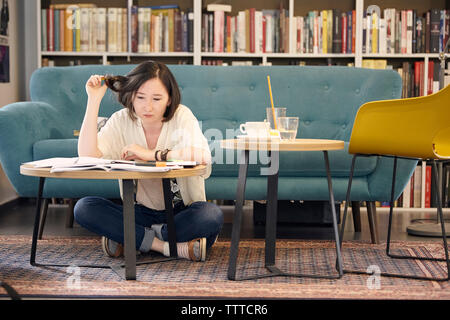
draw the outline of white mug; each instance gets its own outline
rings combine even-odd
[[[247,134],[248,136],[252,136],[265,137],[269,136],[270,124],[269,122],[246,122],[245,124],[241,124],[240,126],[240,130],[243,134]]]

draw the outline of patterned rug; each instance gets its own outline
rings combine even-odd
[[[137,267],[137,281],[124,281],[110,269],[63,267],[34,267],[29,264],[31,238],[22,236],[0,236],[0,281],[4,281],[13,287],[22,297],[59,298],[89,297],[96,298],[222,298],[231,299],[235,298],[304,299],[450,299],[450,282],[424,281],[351,274],[345,274],[341,279],[335,280],[291,277],[275,277],[244,281],[228,281],[227,274],[229,251],[229,241],[218,241],[208,253],[206,262],[196,263],[185,260],[178,260],[156,264],[141,265]],[[414,274],[441,277],[446,275],[446,265],[414,260],[392,260],[385,255],[385,244],[375,245],[359,241],[344,242],[343,255],[345,269],[357,269],[377,271]],[[333,242],[323,241],[277,240],[276,266],[285,272],[304,273],[334,274],[335,251]],[[119,264],[124,260],[107,258],[102,252],[99,238],[81,237],[52,237],[38,241],[37,262],[44,263],[91,264]],[[260,240],[244,240],[240,244],[237,273],[238,278],[261,273],[269,273],[264,267],[264,242]],[[418,254],[433,257],[443,257],[442,244],[433,242],[393,242],[394,253]],[[5,297],[6,293],[0,289],[0,296]],[[138,260],[150,257],[138,255]]]

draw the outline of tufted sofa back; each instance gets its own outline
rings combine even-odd
[[[271,107],[267,79],[270,74],[274,102],[276,106],[287,107],[287,116],[298,116],[300,120],[297,138],[311,138],[334,139],[349,141],[356,112],[361,105],[369,101],[400,98],[402,80],[396,72],[387,70],[373,70],[345,67],[248,66],[233,67],[178,65],[170,65],[181,91],[182,103],[190,108],[200,122],[203,130],[210,143],[213,159],[224,161],[214,165],[212,176],[237,176],[237,154],[231,155],[231,166],[224,162],[230,163],[230,157],[219,146],[219,140],[226,138],[234,138],[239,132],[239,125],[247,121],[263,121],[266,116],[266,107]],[[92,74],[126,74],[137,65],[118,65],[112,66],[91,65],[87,66],[45,68],[36,70],[31,79],[31,97],[33,101],[46,102],[55,108],[59,123],[52,131],[50,139],[64,139],[73,138],[73,131],[80,128],[84,115],[87,98],[85,90],[85,83]],[[325,172],[319,155],[308,153],[302,155],[290,153],[280,157],[280,176],[324,176]],[[331,168],[333,176],[348,176],[350,159],[346,149],[331,155]],[[108,90],[100,109],[100,116],[108,117],[121,108],[114,94]],[[358,163],[355,175],[366,175],[373,171],[376,165],[376,158],[362,160]],[[259,167],[255,165],[249,167],[249,176],[259,176]]]
[[[401,89],[401,80],[396,72],[383,70],[372,70],[343,67],[299,67],[285,66],[221,67],[213,66],[171,65],[170,68],[177,80],[182,93],[182,103],[189,107],[201,122],[204,131],[214,128],[222,132],[225,138],[226,130],[236,130],[244,121],[262,121],[265,117],[265,108],[270,106],[267,78],[270,74],[274,101],[275,105],[287,107],[287,115],[301,117],[297,138],[323,138],[349,141],[354,118],[359,107],[368,101],[398,98],[398,93]],[[90,65],[88,66],[41,68],[34,73],[31,80],[31,100],[45,102],[62,111],[61,123],[63,123],[61,137],[72,137],[74,129],[79,129],[84,115],[87,98],[84,85],[91,74],[126,74],[136,65],[120,65],[114,66]],[[109,89],[100,109],[100,116],[107,117],[121,108],[114,95]]]

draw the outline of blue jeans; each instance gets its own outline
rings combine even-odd
[[[211,247],[220,231],[223,224],[223,214],[220,208],[215,204],[208,202],[199,201],[193,203],[187,207],[181,202],[174,207],[174,218],[176,230],[176,238],[177,242],[186,242],[198,238],[205,237],[207,240],[207,248]],[[104,198],[91,196],[80,199],[76,204],[74,210],[74,217],[78,224],[92,232],[104,236],[123,245],[123,206]],[[168,241],[167,221],[165,210],[160,211],[151,209],[139,204],[135,204],[136,246],[136,250],[147,251],[150,249],[155,233],[150,229],[152,225],[157,225],[162,224],[160,232],[163,241]]]

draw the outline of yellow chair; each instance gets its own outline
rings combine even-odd
[[[384,276],[425,280],[444,281],[449,280],[450,268],[449,255],[442,209],[441,195],[437,186],[438,179],[437,175],[436,160],[450,159],[450,86],[447,87],[434,94],[423,97],[370,102],[361,106],[356,115],[349,144],[349,153],[354,154],[352,162],[342,224],[340,233],[341,245],[345,224],[356,157],[372,155],[385,156],[394,158],[393,174],[392,183],[386,253],[390,258],[413,259],[447,262],[447,277],[440,278],[384,273],[380,274]],[[430,160],[434,168],[433,182],[436,189],[437,210],[440,218],[445,255],[445,259],[440,259],[425,257],[394,255],[390,253],[390,244],[396,172],[398,158]],[[347,273],[368,274],[364,271],[343,270]]]

